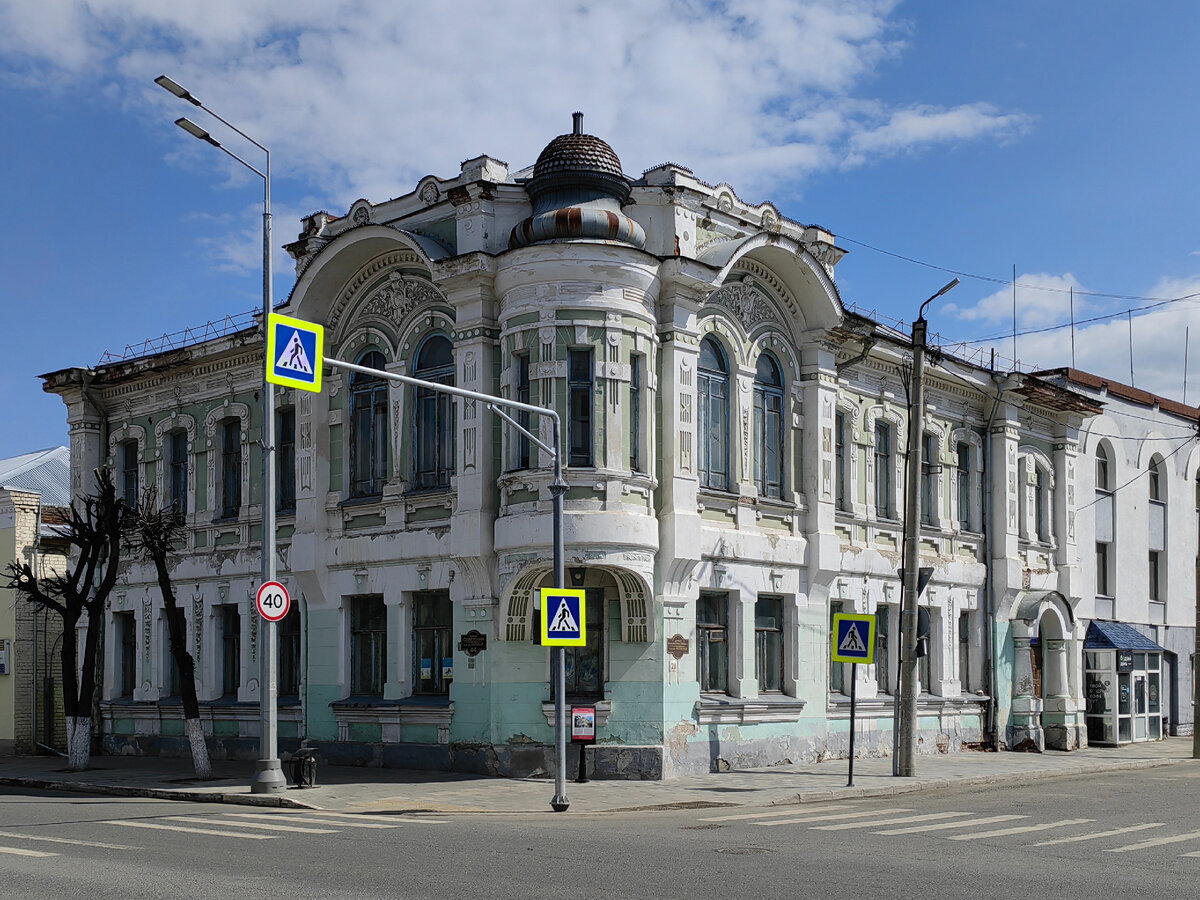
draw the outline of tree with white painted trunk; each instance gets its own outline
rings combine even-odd
[[[200,719],[195,677],[195,662],[187,647],[187,627],[183,610],[177,603],[167,563],[185,539],[182,520],[174,506],[158,507],[156,489],[152,487],[143,494],[139,509],[131,516],[127,537],[129,546],[145,560],[153,564],[164,605],[169,637],[169,647],[178,671],[186,734],[190,745],[196,776],[204,780],[212,777],[212,769]]]
[[[92,742],[92,712],[96,691],[97,657],[108,599],[117,581],[127,507],[123,499],[117,495],[111,474],[106,468],[96,471],[96,491],[72,503],[67,521],[56,529],[73,548],[71,563],[64,573],[43,577],[27,563],[11,562],[7,568],[8,579],[4,586],[15,589],[30,602],[57,613],[62,618],[64,638],[61,643],[62,684],[70,769],[76,771],[89,768]],[[78,625],[85,623],[82,658],[79,658]]]

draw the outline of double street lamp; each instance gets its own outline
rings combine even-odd
[[[226,148],[201,127],[185,117],[177,119],[175,124],[194,137],[216,147],[264,180],[263,243],[263,312],[262,327],[264,337],[262,403],[262,519],[261,570],[262,584],[276,580],[275,453],[275,415],[273,387],[266,378],[271,363],[266,357],[266,334],[272,307],[271,198],[270,151],[234,125],[206,106],[178,83],[162,74],[154,82],[174,95],[201,109],[251,143],[265,154],[265,167],[261,170]],[[260,635],[260,712],[261,720],[260,751],[251,788],[252,793],[276,793],[285,790],[286,784],[277,754],[276,623],[263,620]]]

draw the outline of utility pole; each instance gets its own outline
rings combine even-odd
[[[956,277],[923,303],[912,328],[913,362],[911,374],[909,432],[905,502],[904,572],[901,614],[901,697],[898,726],[899,737],[895,772],[900,777],[915,777],[917,685],[917,665],[918,585],[920,561],[920,502],[923,434],[924,430],[924,365],[927,330],[924,312],[927,305],[960,283]]]

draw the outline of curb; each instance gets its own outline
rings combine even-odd
[[[196,802],[222,803],[222,804],[314,810],[319,808],[310,804],[280,795],[257,795],[218,791],[195,791],[80,782],[20,777],[0,777],[0,786],[30,787],[47,790],[128,797],[143,797],[155,799]]]
[[[1031,784],[1062,777],[1071,777],[1158,768],[1194,761],[1190,758],[1087,763],[1029,772],[1010,772],[954,778],[915,779],[885,786],[831,788],[797,792],[780,799],[731,806],[770,808],[824,802],[841,799],[889,797],[922,791],[966,787]],[[192,790],[95,783],[28,777],[0,777],[0,786],[30,787],[47,790],[127,797],[144,797],[154,799],[317,811],[333,811],[337,805],[323,806],[279,794],[258,795],[239,792]],[[679,808],[678,801],[653,806],[621,807],[587,811],[592,815],[635,811],[654,812]],[[502,810],[481,808],[473,811],[477,814],[516,814],[547,811],[539,806],[537,810],[515,809]],[[421,811],[430,811],[426,805]]]

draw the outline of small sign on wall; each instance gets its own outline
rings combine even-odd
[[[6,639],[0,639],[0,675],[7,675],[11,673],[10,663],[11,641]]]

